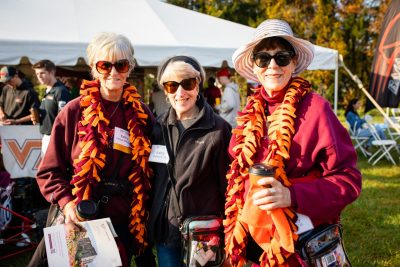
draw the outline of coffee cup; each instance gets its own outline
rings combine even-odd
[[[274,176],[274,167],[260,163],[257,163],[250,167],[249,172],[250,185],[253,190],[268,187],[270,187],[270,185],[264,186],[258,185],[257,181],[261,178]]]

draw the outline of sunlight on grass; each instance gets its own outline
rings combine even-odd
[[[349,256],[354,267],[360,266],[400,266],[400,236],[399,232],[400,228],[400,166],[393,166],[384,159],[375,166],[370,166],[365,158],[361,156],[358,164],[363,176],[363,189],[359,198],[352,204],[346,208],[342,215],[342,222],[344,230],[344,237]],[[397,157],[396,153],[392,153]]]

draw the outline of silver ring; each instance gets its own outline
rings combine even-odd
[[[276,193],[276,189],[274,188],[270,188],[269,190],[271,194],[272,194]]]

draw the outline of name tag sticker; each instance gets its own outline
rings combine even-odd
[[[115,149],[123,152],[129,154],[130,152],[129,132],[126,130],[115,126],[114,133],[113,148]]]
[[[314,228],[314,227],[310,218],[307,216],[303,214],[297,213],[298,219],[297,218],[296,224],[298,228],[297,234],[300,234],[310,230]]]
[[[165,145],[152,145],[151,152],[149,158],[149,162],[163,163],[166,164],[169,162],[169,157],[167,149]]]

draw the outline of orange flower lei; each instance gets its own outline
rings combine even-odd
[[[109,125],[109,119],[105,117],[103,109],[99,87],[99,81],[83,81],[80,92],[80,104],[82,111],[82,117],[78,124],[78,134],[81,148],[81,152],[78,158],[74,160],[74,174],[71,184],[74,185],[72,192],[75,197],[75,203],[91,198],[92,189],[100,180],[99,173],[106,163],[106,156],[104,152],[108,138],[108,134],[105,128]],[[124,86],[122,98],[124,107],[125,118],[129,118],[127,125],[129,133],[130,146],[133,165],[131,172],[128,177],[133,186],[130,220],[129,228],[135,239],[139,255],[147,245],[145,222],[148,216],[148,212],[145,208],[144,202],[148,199],[147,193],[150,188],[150,177],[152,173],[148,163],[148,159],[151,146],[149,138],[144,135],[143,129],[146,125],[146,120],[148,116],[143,109],[140,100],[140,96],[134,86],[127,84]]]
[[[249,179],[248,170],[253,165],[254,157],[267,130],[267,122],[270,123],[268,127],[268,154],[263,163],[275,166],[275,178],[286,186],[291,186],[284,169],[284,159],[289,159],[289,152],[294,131],[294,121],[297,105],[303,96],[311,90],[310,84],[300,77],[296,77],[291,82],[282,102],[270,116],[265,116],[266,103],[261,94],[262,87],[258,89],[253,96],[249,97],[247,105],[237,118],[238,127],[233,130],[236,145],[233,149],[235,156],[227,175],[228,183],[224,225],[225,229],[225,250],[230,259],[233,266],[242,266],[246,263],[245,252],[247,240],[247,234],[253,229],[245,223],[240,221],[240,215],[244,206],[245,181]],[[292,208],[274,209],[269,213],[271,224],[270,230],[262,232],[263,238],[269,240],[268,249],[264,251],[260,258],[261,266],[287,266],[287,258],[294,253],[294,240],[297,240],[295,221],[297,217]]]

